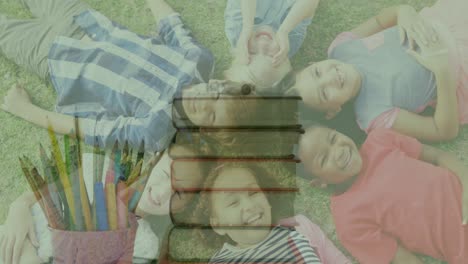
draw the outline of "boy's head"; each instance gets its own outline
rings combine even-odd
[[[362,167],[362,161],[359,150],[354,142],[348,137],[334,130],[320,125],[316,125],[307,129],[305,133],[300,140],[299,156],[307,172],[319,178],[323,183],[330,184],[339,184],[344,182],[359,173]]]
[[[208,83],[203,83],[191,86],[183,90],[181,99],[175,99],[175,109],[178,115],[179,119],[187,121],[197,126],[212,127],[235,126],[247,123],[251,123],[251,113],[255,113],[256,105],[255,100],[245,100],[247,96],[254,93],[254,86],[228,81],[212,80]]]
[[[335,60],[330,59],[312,64],[296,74],[295,84],[293,88],[299,96],[301,96],[305,104],[315,110],[325,113],[327,119],[333,118],[341,111],[344,104],[357,96],[361,86],[361,75],[354,66]]]
[[[273,66],[273,58],[280,49],[278,42],[276,38],[276,34],[270,26],[262,26],[255,29],[249,41],[248,46],[250,58],[248,64],[243,64],[238,62],[236,53],[233,54],[234,56],[231,67],[225,71],[225,78],[233,81],[251,83],[256,85],[259,92],[268,92],[268,89],[283,78],[292,69],[289,59],[285,59],[280,65]]]
[[[181,172],[176,175],[171,175],[171,166],[172,160],[167,151],[166,151],[152,171],[149,178],[139,203],[138,204],[138,208],[147,214],[158,215],[169,215],[170,212],[177,213],[181,211],[193,198],[193,194],[176,191],[172,187],[171,182],[176,181],[179,188],[189,188],[200,185],[201,181],[201,173],[189,173],[192,172],[199,172],[201,168],[200,169],[199,163],[186,163],[182,169],[188,173]],[[182,155],[191,153],[190,149],[180,146],[175,146],[172,151]]]

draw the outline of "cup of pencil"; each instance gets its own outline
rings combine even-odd
[[[57,138],[49,126],[49,135],[51,142],[50,156],[41,144],[39,149],[42,171],[25,156],[18,158],[24,175],[45,215],[52,233],[52,242],[54,250],[54,263],[132,263],[133,250],[138,224],[134,213],[152,169],[159,160],[161,155],[154,155],[143,167],[144,157],[144,142],[135,156],[126,142],[121,150],[118,143],[107,153],[96,145],[92,153],[92,165],[83,166],[81,150],[79,137],[71,138],[64,135],[64,156]],[[86,181],[91,188],[87,188],[85,179],[92,178],[92,186]],[[92,177],[84,177],[84,171],[91,171]],[[107,169],[103,168],[107,156]]]

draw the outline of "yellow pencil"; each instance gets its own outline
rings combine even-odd
[[[115,184],[113,183],[112,183],[105,184],[106,201],[108,214],[108,218],[109,226],[110,230],[117,230],[118,226],[117,210],[116,203],[116,193]]]
[[[62,183],[64,190],[67,202],[69,207],[70,213],[74,223],[76,218],[75,207],[72,190],[68,175],[67,174],[67,170],[64,162],[62,156],[59,146],[58,141],[54,133],[51,124],[48,127],[48,132],[51,142],[52,148],[52,152],[54,159],[55,159],[59,174],[59,178]]]

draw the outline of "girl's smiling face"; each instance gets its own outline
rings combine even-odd
[[[265,194],[261,191],[256,179],[250,170],[243,168],[228,168],[220,172],[213,185],[213,189],[230,189],[225,191],[215,191],[210,195],[211,213],[210,223],[215,232],[221,235],[227,235],[241,247],[245,247],[257,244],[266,238],[270,232],[272,222],[271,207]]]
[[[353,140],[343,134],[329,128],[320,126],[316,126],[308,129],[301,139],[300,144],[299,156],[307,171],[311,174],[321,179],[323,183],[332,184],[338,184],[342,183],[356,175],[361,171],[362,165],[362,159],[359,151]]]
[[[184,164],[176,175],[171,175],[171,166],[172,160],[166,151],[161,159],[153,169],[147,183],[137,208],[147,214],[158,215],[167,215],[171,212],[176,213],[182,210],[193,197],[194,195],[174,190],[172,183],[177,183],[178,188],[192,188],[200,183],[201,179],[200,173],[193,173],[200,171],[199,163],[195,162]],[[189,151],[181,147],[175,147],[183,151]]]
[[[328,118],[334,117],[341,109],[342,105],[358,95],[361,85],[361,75],[354,66],[335,60],[326,60],[320,62],[314,63],[309,66],[297,74],[295,88],[303,100],[305,104],[314,109],[319,111],[326,112]]]

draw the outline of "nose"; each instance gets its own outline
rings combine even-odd
[[[171,188],[170,184],[159,184],[151,187],[150,186],[151,190],[150,194],[153,200],[160,205],[163,204],[170,199],[172,191]]]
[[[334,151],[334,155],[333,153],[335,163],[340,167],[344,166],[344,164],[346,160],[346,150],[347,150],[345,146],[341,145],[336,145]]]
[[[256,207],[254,202],[251,199],[247,191],[244,197],[240,199],[241,207],[244,214],[247,213],[247,214],[253,212],[255,208]]]

